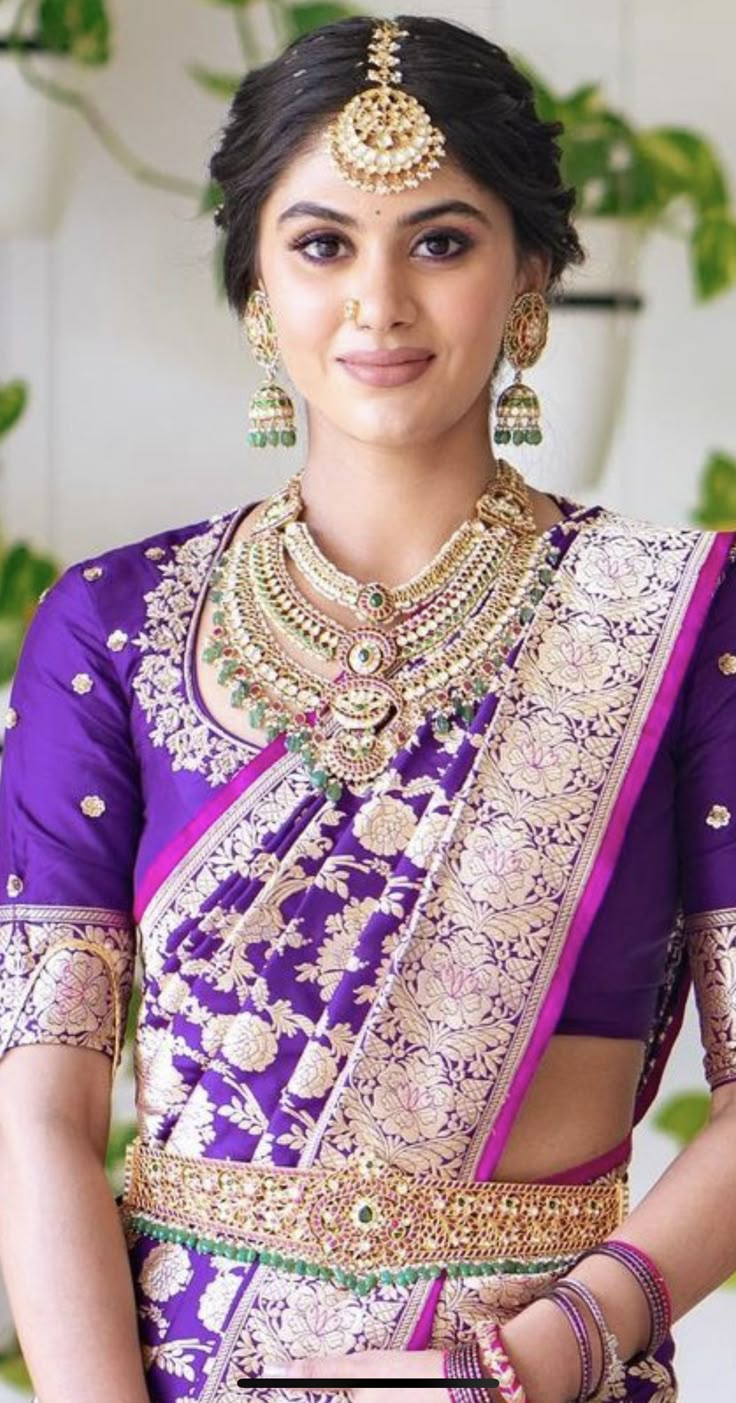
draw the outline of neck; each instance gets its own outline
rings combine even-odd
[[[337,567],[363,581],[377,580],[390,587],[410,579],[431,561],[454,531],[473,514],[475,503],[496,474],[496,463],[487,433],[448,434],[447,439],[390,450],[350,440],[339,443],[312,423],[309,455],[301,478],[306,521],[319,547]]]

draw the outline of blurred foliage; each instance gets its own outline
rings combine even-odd
[[[700,498],[693,518],[696,524],[710,530],[736,529],[736,459],[723,452],[714,451],[707,461],[700,481]]]
[[[91,65],[107,64],[111,55],[110,43],[111,25],[103,0],[41,0],[38,11],[38,33],[44,49],[54,53],[68,55],[80,63]]]
[[[557,95],[523,59],[516,55],[515,60],[534,84],[538,111],[543,120],[563,122],[562,163],[565,180],[576,188],[577,213],[592,217],[612,216],[640,221],[645,227],[658,227],[683,239],[688,246],[695,295],[704,302],[736,285],[736,220],[724,169],[711,142],[698,133],[678,126],[637,130],[624,115],[606,106],[600,86],[586,83],[567,96]]]
[[[40,593],[53,584],[59,573],[59,566],[50,556],[37,552],[23,542],[7,543],[0,534],[0,685],[7,683],[14,674],[24,635],[37,606]],[[9,433],[19,421],[27,406],[29,395],[28,386],[24,381],[16,380],[0,386],[0,440]]]

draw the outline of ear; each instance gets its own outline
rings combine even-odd
[[[549,281],[552,261],[549,253],[539,251],[527,255],[520,269],[517,288],[517,293],[529,291],[538,291],[545,294]]]

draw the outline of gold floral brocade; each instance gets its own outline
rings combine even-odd
[[[723,1083],[736,1079],[736,909],[722,909],[688,916],[684,920],[688,939],[688,954],[692,975],[704,1051],[703,1067],[710,1090]]]
[[[15,905],[0,907],[0,1056],[12,1047],[23,1044],[53,1042],[94,1048],[111,1056],[113,1077],[120,1063],[126,1016],[133,982],[135,958],[135,934],[131,916],[123,912],[88,908]]]

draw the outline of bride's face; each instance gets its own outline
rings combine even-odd
[[[265,201],[259,225],[258,271],[271,304],[283,362],[297,390],[304,396],[310,416],[363,443],[393,447],[431,441],[461,422],[474,409],[487,413],[487,386],[500,349],[506,317],[517,293],[533,287],[544,289],[543,259],[518,260],[508,206],[446,157],[434,175],[416,188],[379,197],[351,187],[335,170],[321,143],[295,157]],[[353,352],[402,350],[423,356],[411,370],[369,371],[349,363]],[[353,298],[360,304],[357,320],[345,320],[345,304]]]

